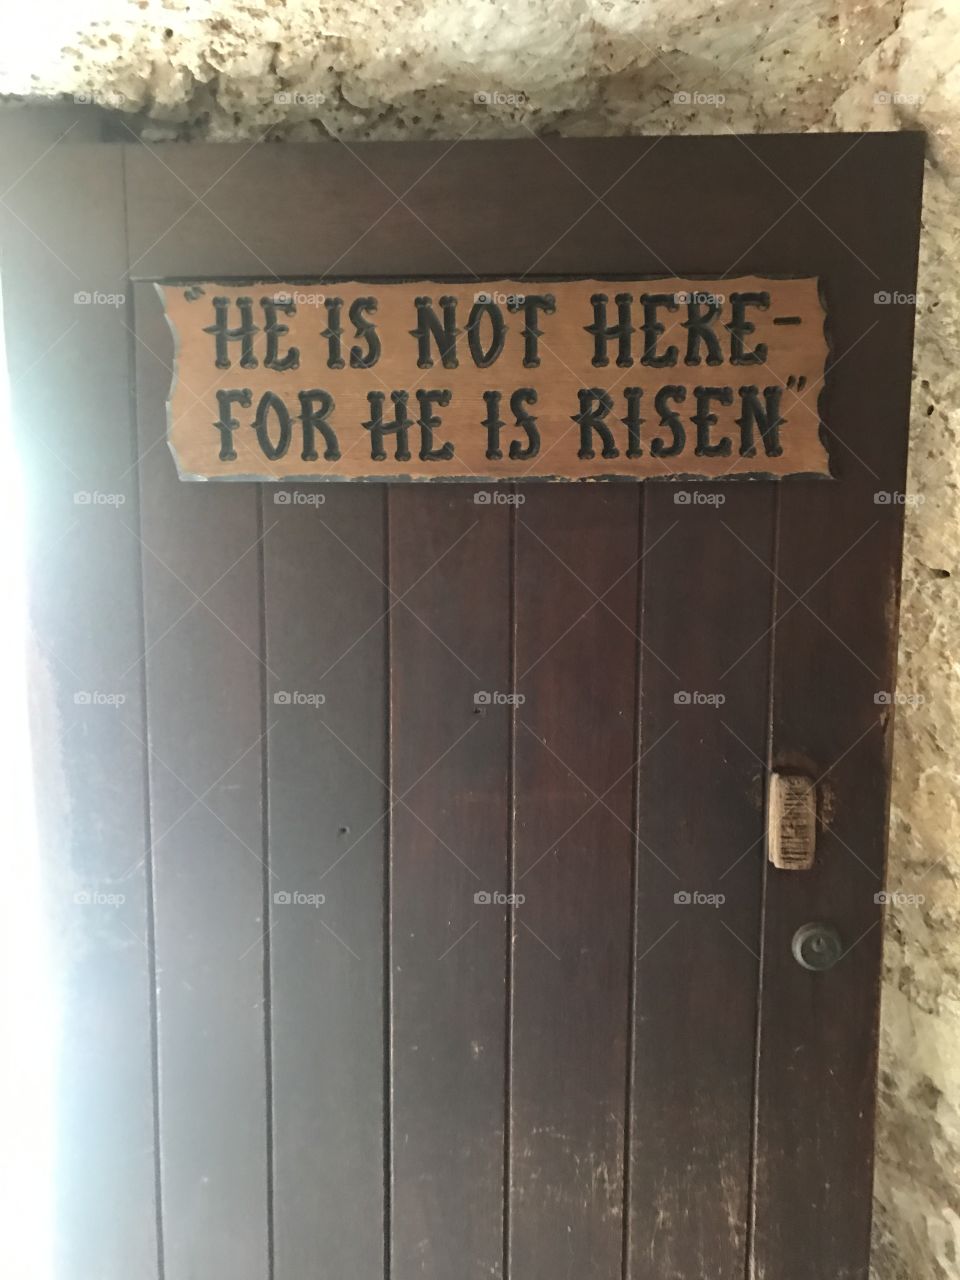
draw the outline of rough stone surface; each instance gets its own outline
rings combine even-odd
[[[894,905],[887,916],[874,1267],[875,1280],[942,1280],[960,1275],[960,934],[958,764],[960,617],[956,606],[957,496],[960,479],[960,316],[955,259],[960,241],[956,191],[960,178],[960,8],[928,0],[773,4],[744,0],[434,0],[286,0],[224,0],[210,4],[147,0],[49,0],[6,25],[0,90],[37,95],[77,94],[120,107],[134,128],[151,138],[342,140],[522,136],[528,132],[579,134],[925,128],[930,135],[917,340],[899,688],[912,699],[897,712],[890,888],[925,897],[921,905]]]

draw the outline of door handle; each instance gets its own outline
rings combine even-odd
[[[767,819],[767,846],[769,862],[782,871],[808,871],[813,867],[816,853],[817,818],[817,790],[815,781],[804,774],[774,771],[770,777],[768,792]]]

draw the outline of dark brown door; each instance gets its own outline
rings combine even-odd
[[[850,1280],[867,1275],[878,974],[890,724],[881,694],[892,688],[901,507],[875,495],[903,490],[912,309],[873,304],[876,291],[913,292],[921,143],[910,135],[253,148],[57,143],[9,198],[4,290],[15,399],[30,479],[47,504],[35,519],[35,612],[63,728],[76,730],[46,822],[82,882],[125,886],[122,911],[69,921],[86,950],[72,953],[59,1248],[61,1280],[734,1280]],[[831,320],[832,359],[821,404],[837,478],[688,485],[653,484],[504,486],[501,501],[477,503],[475,486],[189,484],[179,481],[163,435],[174,352],[153,281],[727,273],[820,276]],[[771,769],[801,770],[819,783],[821,818],[813,870],[780,872],[766,859],[766,792]],[[843,958],[822,974],[797,964],[792,939],[810,921],[837,929]],[[112,288],[127,300],[71,319],[74,291]],[[124,695],[109,708],[74,703],[79,682]],[[23,168],[44,149],[20,130],[9,162]],[[78,489],[124,498],[76,507]],[[53,365],[44,351],[66,329]]]

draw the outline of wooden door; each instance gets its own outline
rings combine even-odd
[[[586,1280],[850,1280],[867,1275],[881,911],[892,690],[913,308],[873,300],[914,291],[921,152],[917,135],[538,141],[513,143],[235,147],[85,143],[17,128],[9,158],[18,186],[8,199],[3,286],[17,428],[34,493],[33,606],[65,743],[46,831],[81,884],[124,887],[120,910],[68,914],[68,1023],[58,1248],[61,1280]],[[153,281],[732,275],[818,275],[830,313],[831,358],[821,411],[836,479],[721,483],[503,486],[500,501],[476,502],[476,486],[191,484],[179,480],[163,436],[174,352]],[[804,873],[773,869],[766,848],[768,778],[775,769],[805,771],[822,796],[815,865]],[[843,959],[821,974],[796,963],[793,937],[809,921],[838,930]],[[120,305],[71,309],[78,290],[123,294]],[[109,705],[76,703],[85,688],[122,694]]]

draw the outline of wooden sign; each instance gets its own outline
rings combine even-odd
[[[418,282],[158,286],[176,343],[176,364],[168,408],[168,440],[183,479],[558,479],[830,475],[817,406],[827,352],[817,279],[727,279],[452,283]]]

